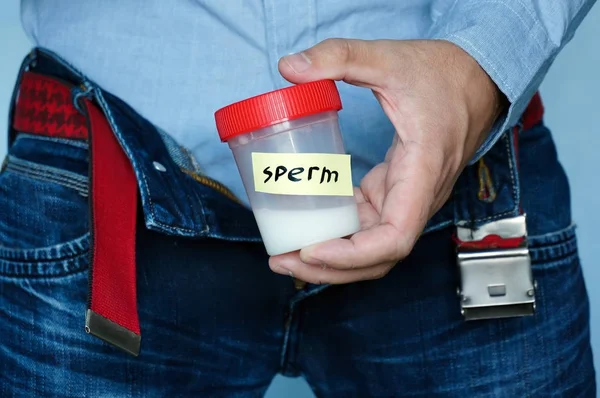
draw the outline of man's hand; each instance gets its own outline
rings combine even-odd
[[[384,161],[369,172],[355,191],[361,222],[361,230],[348,239],[336,239],[309,247],[297,252],[272,257],[269,264],[273,271],[311,283],[346,283],[383,277],[399,261],[409,254],[428,220],[448,199],[456,179],[483,141],[494,122],[503,110],[506,100],[485,72],[472,57],[455,45],[444,41],[405,41],[383,40],[372,41],[329,39],[303,52],[282,58],[279,63],[279,71],[289,82],[300,83],[323,79],[343,80],[347,83],[371,89],[396,129],[396,134]],[[365,142],[376,131],[365,131]]]

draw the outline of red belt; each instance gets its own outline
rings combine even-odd
[[[140,339],[140,329],[137,310],[136,290],[135,238],[137,202],[137,186],[134,172],[128,158],[123,151],[102,111],[89,99],[80,96],[85,115],[79,112],[73,104],[71,86],[56,79],[30,72],[24,72],[14,114],[13,126],[15,130],[32,134],[73,139],[86,140],[90,143],[91,233],[91,261],[89,302],[86,317],[86,331],[116,345],[134,355],[139,355]],[[541,121],[543,114],[543,107],[540,96],[536,93],[522,117],[523,129],[529,129]]]
[[[135,245],[137,198],[137,187],[135,175],[130,162],[124,153],[102,111],[89,99],[82,97],[79,103],[85,116],[73,106],[72,91],[73,87],[58,80],[31,72],[24,72],[14,114],[13,126],[16,131],[47,136],[83,140],[88,140],[90,147],[90,197],[91,261],[88,309],[86,313],[86,331],[115,345],[134,355],[138,355],[141,340],[136,297],[136,278]]]

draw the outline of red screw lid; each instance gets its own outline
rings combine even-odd
[[[333,80],[321,80],[313,82],[301,84],[273,91],[231,104],[215,112],[216,125],[221,141],[225,142],[234,137],[276,124],[327,111],[337,111],[342,109],[339,93]]]

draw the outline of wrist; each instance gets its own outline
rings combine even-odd
[[[472,56],[458,46],[450,42],[446,42],[449,46],[450,56],[453,62],[451,62],[452,67],[451,72],[456,83],[456,88],[461,94],[463,100],[466,106],[469,117],[469,133],[477,137],[475,150],[478,146],[482,144],[485,138],[498,118],[504,114],[510,105],[506,96],[499,88],[487,73]]]

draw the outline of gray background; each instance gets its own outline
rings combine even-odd
[[[592,332],[594,348],[600,349],[600,291],[597,287],[600,277],[597,257],[600,245],[593,229],[600,227],[600,188],[599,167],[595,161],[600,159],[600,129],[596,123],[600,110],[600,6],[595,6],[572,41],[557,59],[541,88],[546,108],[546,122],[553,131],[559,150],[559,156],[570,177],[574,218],[579,227],[580,252],[592,304]],[[22,58],[31,46],[21,29],[17,1],[8,1],[0,6],[0,125],[6,126],[8,105],[16,73]],[[277,377],[266,396],[291,398],[312,397],[311,392],[302,380]],[[4,157],[6,150],[6,129],[2,127],[0,135],[0,160]],[[600,355],[596,355],[596,369],[600,364]]]

